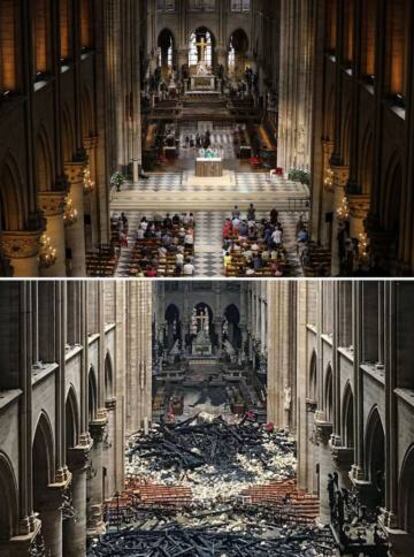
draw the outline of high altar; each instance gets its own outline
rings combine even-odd
[[[222,177],[224,173],[223,159],[219,158],[203,158],[201,157],[196,159],[196,164],[195,177],[207,177],[211,178],[216,177]]]

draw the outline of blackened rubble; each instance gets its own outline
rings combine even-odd
[[[270,556],[313,557],[335,555],[334,542],[329,528],[317,527],[316,522],[315,499],[299,491],[295,483],[296,449],[294,441],[288,434],[257,423],[248,415],[240,423],[227,423],[225,419],[201,414],[177,425],[158,425],[147,435],[138,435],[131,438],[127,453],[129,463],[127,489],[108,505],[106,511],[108,534],[90,544],[89,557],[126,555],[148,557],[252,557]]]
[[[137,436],[131,440],[128,452],[129,465],[126,472],[169,485],[183,484],[192,486],[196,499],[212,498],[220,492],[220,497],[238,494],[241,488],[261,482],[280,481],[294,477],[296,465],[295,441],[284,432],[273,432],[246,417],[239,423],[229,424],[221,417],[209,419],[209,415],[201,414],[182,423],[157,427],[146,436]]]

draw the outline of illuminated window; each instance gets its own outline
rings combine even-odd
[[[189,66],[195,66],[201,62],[205,62],[210,68],[213,64],[213,45],[211,33],[207,30],[200,30],[191,35],[190,39],[189,52]]]
[[[250,12],[251,8],[251,0],[232,0],[231,5],[231,11],[234,12]]]

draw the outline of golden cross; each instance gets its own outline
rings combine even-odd
[[[196,43],[196,46],[200,48],[200,62],[205,62],[205,55],[207,47],[207,43],[204,37],[202,37],[200,41],[201,42]]]

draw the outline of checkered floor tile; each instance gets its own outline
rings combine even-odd
[[[223,276],[222,237],[223,213],[217,212],[197,212],[195,216],[197,225],[196,228],[195,254],[195,268],[197,276],[206,277]]]

